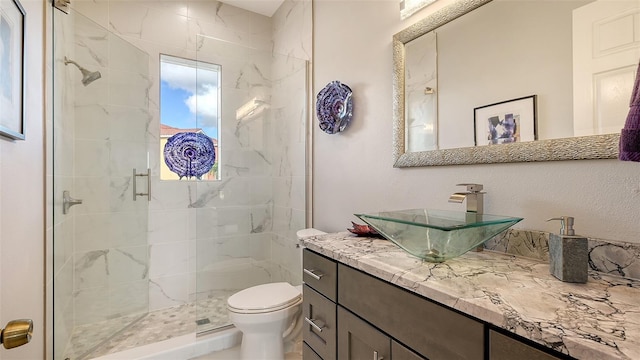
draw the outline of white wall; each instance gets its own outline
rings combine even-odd
[[[596,160],[433,167],[398,169],[392,167],[392,35],[422,18],[434,9],[428,8],[403,22],[399,18],[397,1],[342,1],[316,0],[314,6],[314,95],[331,80],[339,80],[351,86],[354,92],[354,119],[344,133],[332,136],[321,132],[314,116],[313,205],[314,227],[327,231],[343,231],[355,218],[352,213],[422,207],[461,210],[463,205],[446,203],[450,194],[460,189],[454,185],[465,181],[485,184],[485,212],[525,217],[515,228],[558,231],[558,224],[544,222],[552,216],[565,215],[576,217],[576,232],[591,237],[640,243],[640,223],[637,219],[640,208],[640,164],[607,160]]]
[[[44,207],[44,144],[43,140],[44,108],[44,22],[45,2],[41,0],[20,0],[27,14],[26,21],[25,56],[26,62],[25,131],[26,141],[10,141],[0,137],[0,290],[0,324],[2,328],[12,319],[31,318],[34,322],[34,331],[31,343],[15,349],[8,350],[0,349],[0,359],[41,359],[44,355],[45,338],[44,297],[45,282],[44,257],[45,252],[44,231],[45,226]]]

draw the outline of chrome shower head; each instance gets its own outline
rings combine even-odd
[[[65,57],[64,60],[64,64],[67,65],[71,63],[72,64],[76,66],[81,72],[83,76],[83,77],[81,81],[84,86],[86,86],[98,79],[101,78],[101,73],[98,71],[92,72],[84,68],[78,64],[76,62]]]

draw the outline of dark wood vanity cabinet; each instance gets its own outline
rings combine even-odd
[[[544,360],[559,359],[553,355],[526,344],[515,338],[494,331],[490,325],[462,314],[382,280],[305,249],[303,257],[304,302],[303,309],[305,320],[303,335],[304,340],[303,355],[304,360],[369,360],[444,360],[455,359],[478,360],[505,360],[510,359]]]

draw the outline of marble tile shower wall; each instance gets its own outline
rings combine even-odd
[[[62,69],[72,73],[74,127],[73,188],[70,194],[84,201],[82,206],[73,207],[74,219],[74,325],[81,325],[111,318],[147,312],[148,303],[148,264],[147,241],[148,205],[146,201],[134,201],[132,197],[132,168],[144,169],[146,165],[146,132],[150,119],[148,111],[148,55],[82,16],[75,16],[73,60],[92,71],[99,70],[103,77],[85,87],[81,85],[82,74],[70,65]]]
[[[202,36],[198,38],[197,59],[222,65],[222,125],[221,182],[197,182],[197,196],[189,205],[196,210],[197,220],[191,226],[196,228],[196,288],[189,291],[190,298],[197,291],[196,297],[201,298],[271,281],[269,247],[271,238],[273,194],[270,185],[272,175],[270,165],[273,161],[273,144],[268,136],[272,123],[270,110],[257,110],[255,114],[238,119],[235,110],[253,99],[259,99],[271,104],[271,51],[251,48],[218,40],[210,37]],[[270,20],[264,23],[270,39]]]
[[[277,196],[272,176],[282,148],[291,146],[273,137],[276,118],[275,113],[285,114],[284,128],[290,123],[299,125],[301,113],[293,111],[295,118],[289,118],[289,109],[273,107],[249,121],[236,121],[235,109],[255,97],[272,101],[273,77],[286,78],[287,67],[275,68],[272,49],[287,47],[272,37],[276,28],[280,39],[288,39],[291,55],[309,54],[311,36],[310,1],[288,1],[287,11],[272,19],[214,1],[98,1],[78,2],[75,8],[149,54],[150,104],[151,121],[147,129],[152,172],[152,200],[149,213],[149,289],[150,311],[176,305],[214,294],[218,290],[235,289],[274,279],[274,266],[283,274],[293,271],[285,265],[272,265],[272,251],[276,213],[283,213],[281,222],[287,226],[299,226],[300,221],[291,219],[291,202],[276,197],[290,198],[292,191],[284,190]],[[221,135],[221,182],[159,181],[159,53],[217,63],[223,67],[223,107]],[[305,163],[299,163],[302,149],[289,150],[291,157],[285,161],[298,176]],[[308,16],[303,28],[301,15]],[[278,208],[275,203],[288,205]],[[305,207],[296,205],[297,210]]]
[[[273,40],[274,52],[285,55],[274,57],[272,66],[273,82],[272,111],[273,123],[277,125],[271,128],[271,136],[273,140],[274,160],[272,165],[273,181],[273,238],[271,246],[272,270],[273,281],[286,281],[296,285],[301,283],[302,267],[300,249],[296,248],[297,243],[296,231],[305,227],[306,215],[306,152],[307,110],[306,88],[307,65],[311,58],[311,35],[312,31],[311,16],[311,1],[285,1],[272,18]]]

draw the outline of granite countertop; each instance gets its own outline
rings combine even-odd
[[[550,274],[548,262],[513,256],[491,251],[469,252],[460,257],[438,264],[426,262],[408,254],[392,243],[383,239],[357,237],[347,232],[304,238],[301,243],[307,248],[374,276],[472,316],[579,359],[640,359],[640,281],[605,275],[591,270],[587,284],[574,284],[561,282]]]

